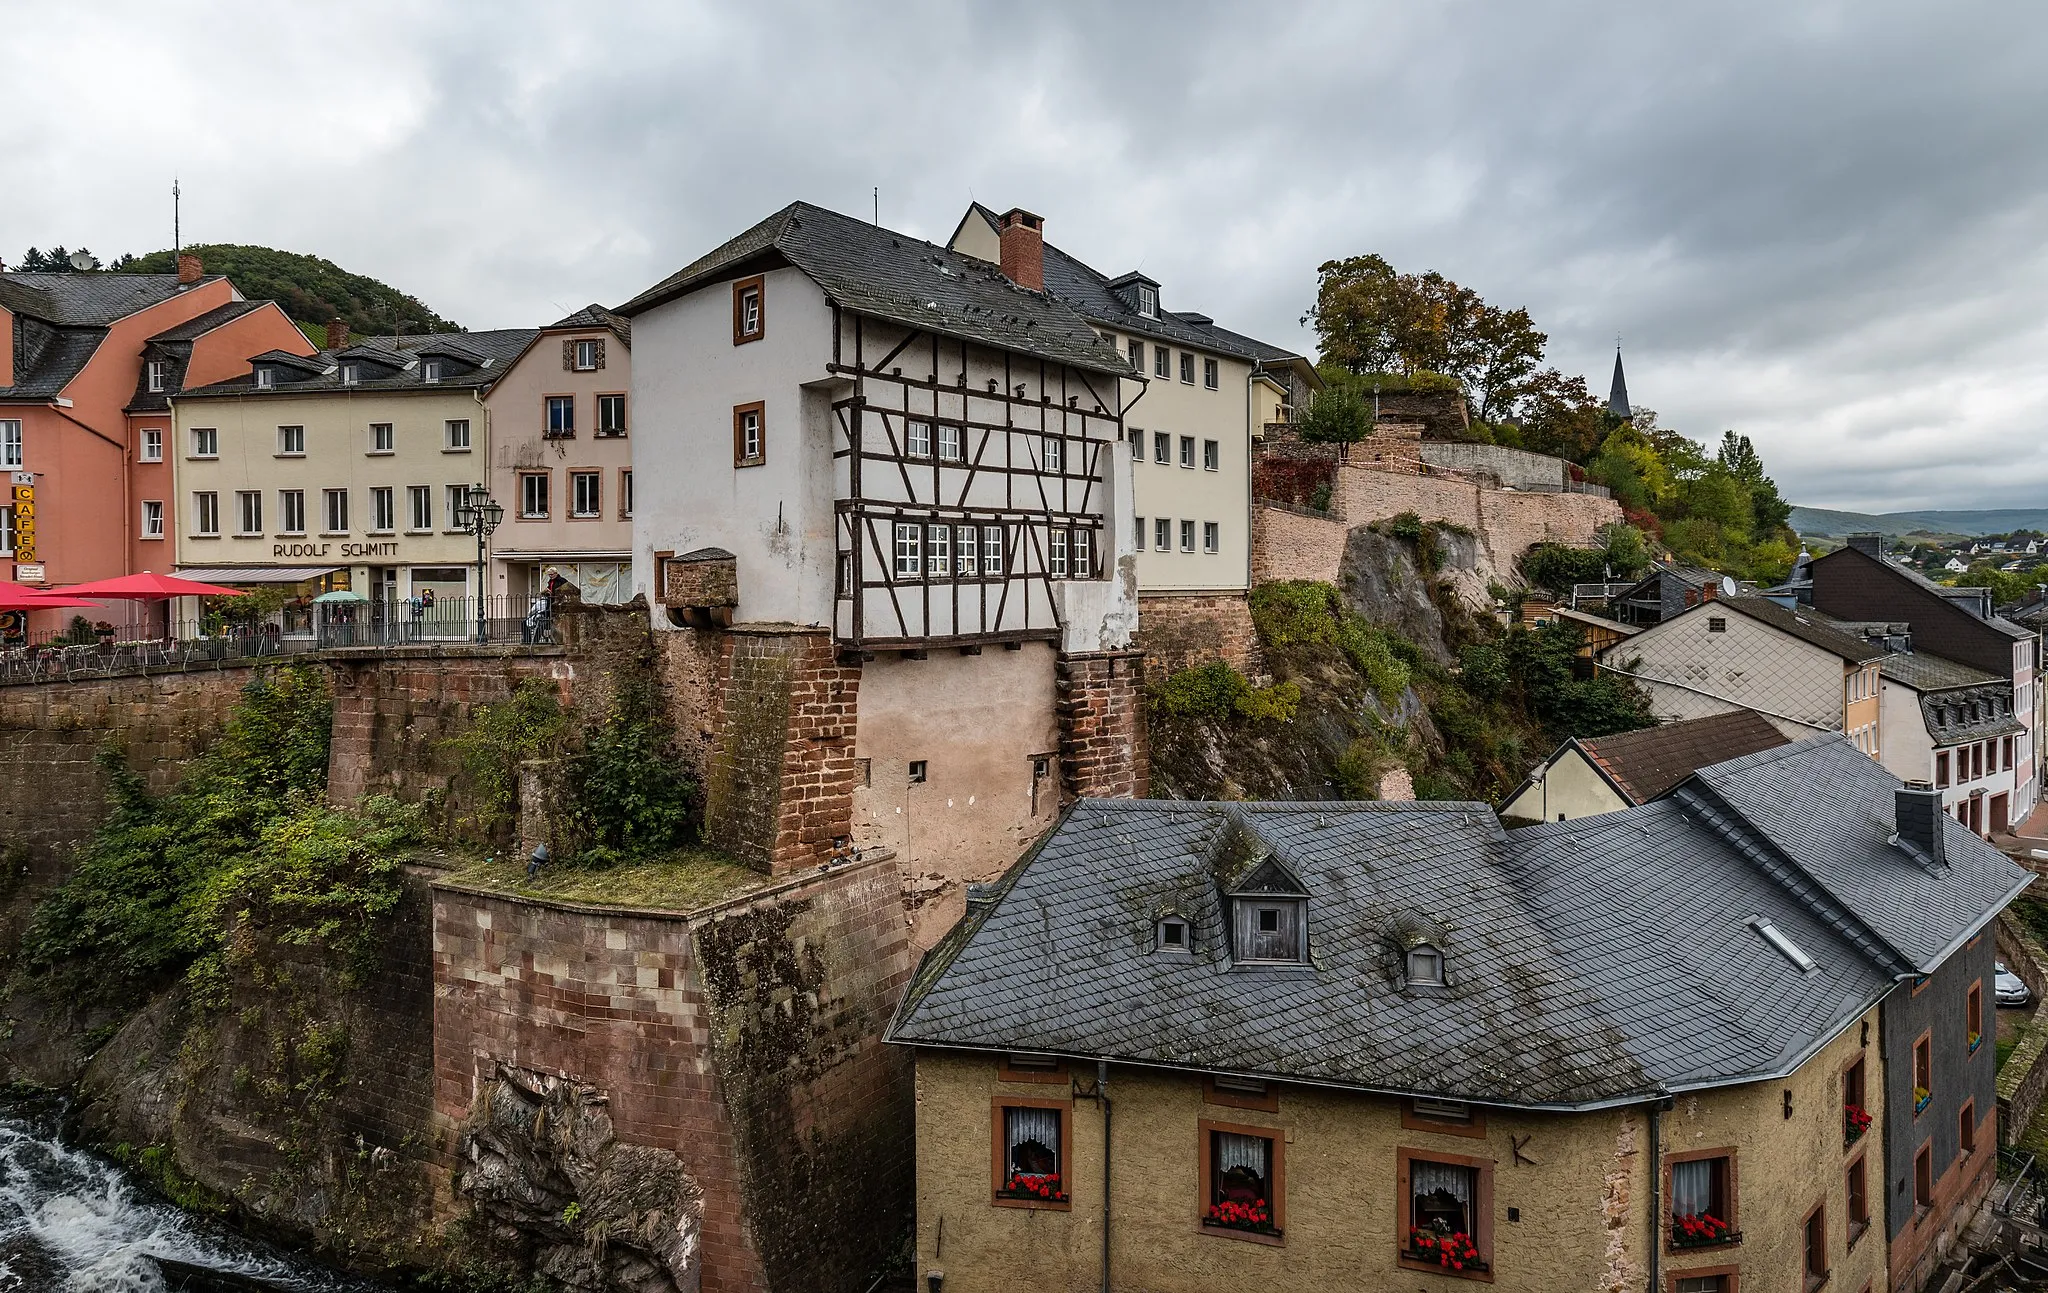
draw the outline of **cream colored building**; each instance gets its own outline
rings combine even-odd
[[[181,392],[172,397],[177,566],[201,579],[212,573],[222,581],[350,588],[372,602],[365,623],[395,616],[421,620],[421,636],[461,637],[473,622],[478,552],[475,537],[455,526],[454,507],[471,486],[486,482],[492,424],[484,393],[535,338],[533,329],[375,339],[305,357],[275,351],[254,358],[250,375]],[[442,609],[415,614],[412,602],[431,590]],[[310,631],[310,621],[287,617],[285,629]]]
[[[1207,315],[1165,309],[1159,282],[1136,272],[1108,278],[1048,242],[1043,248],[1046,292],[1074,307],[1128,358],[1140,377],[1127,380],[1125,435],[1132,468],[1135,512],[1131,522],[1141,596],[1244,593],[1250,585],[1251,447],[1268,423],[1287,421],[1291,388],[1319,389],[1321,383],[1308,359],[1216,326]],[[995,214],[977,203],[971,206],[951,238],[951,250],[994,263],[1001,255]]]
[[[550,326],[491,385],[485,397],[492,433],[489,455],[491,492],[506,508],[505,520],[493,541],[491,593],[521,599],[540,594],[555,573],[577,586],[585,602],[621,602],[631,599],[633,474],[630,391],[630,326],[625,319],[593,304]]]
[[[1571,820],[1615,811],[1658,799],[1698,769],[1785,744],[1787,738],[1763,717],[1745,708],[1598,738],[1573,738],[1564,743],[1504,801],[1498,815],[1508,826]]]

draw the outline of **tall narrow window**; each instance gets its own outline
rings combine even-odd
[[[1049,576],[1054,579],[1066,579],[1068,574],[1068,532],[1064,529],[1056,527],[1049,531],[1047,555]]]
[[[1977,1122],[1973,1100],[1965,1102],[1958,1115],[1958,1140],[1959,1154],[1966,1158],[1976,1152]]]
[[[621,469],[620,474],[620,515],[622,519],[630,519],[633,514],[633,473],[631,469]]]
[[[1172,523],[1170,518],[1155,518],[1153,525],[1154,531],[1154,546],[1157,551],[1169,551],[1171,547],[1171,529]]]
[[[431,530],[433,525],[431,490],[429,486],[414,485],[407,488],[410,514],[410,531],[423,532]]]
[[[1207,389],[1214,390],[1219,389],[1219,360],[1212,358],[1205,358],[1203,362],[1204,372],[1204,385]]]
[[[1064,442],[1061,437],[1049,435],[1043,438],[1043,470],[1049,473],[1060,474],[1064,472]]]
[[[237,535],[259,535],[262,531],[262,501],[260,491],[238,491],[237,496]]]
[[[1195,465],[1195,438],[1191,436],[1180,436],[1179,441],[1179,465],[1184,468],[1192,469]]]
[[[393,424],[387,423],[374,423],[369,426],[370,438],[370,454],[389,454],[394,451],[395,443]]]
[[[1135,461],[1142,461],[1144,456],[1145,432],[1135,427],[1128,430],[1128,441],[1131,458]]]
[[[16,515],[14,507],[10,505],[0,506],[0,554],[11,555],[15,553],[17,540]]]
[[[1866,1068],[1863,1059],[1859,1058],[1844,1071],[1842,1082],[1844,1148],[1857,1143],[1868,1130],[1873,1120],[1867,1108],[1866,1093]]]
[[[1005,568],[1004,529],[1000,524],[982,526],[982,572],[985,577],[1001,577]]]
[[[334,534],[346,533],[349,528],[349,492],[344,489],[329,489],[324,491],[324,501],[325,519],[324,532]]]
[[[760,275],[735,282],[733,289],[733,316],[734,344],[738,345],[761,339],[764,334],[764,282]]]
[[[1983,1022],[1981,981],[1972,983],[1967,992],[1966,1001],[1966,1047],[1968,1052],[1974,1054],[1983,1039]]]
[[[1138,309],[1141,315],[1150,318],[1158,317],[1158,304],[1157,289],[1142,283],[1137,285],[1137,293]]]
[[[23,422],[17,419],[0,419],[0,469],[18,469],[24,465]],[[195,446],[199,434],[195,430]]]
[[[922,526],[916,523],[900,522],[895,525],[895,574],[898,579],[911,579],[920,578],[922,574]]]
[[[200,491],[193,494],[193,534],[203,537],[219,537],[220,527],[218,493],[214,491]]]
[[[564,438],[573,436],[575,428],[574,408],[575,402],[573,395],[545,396],[545,434],[550,437]]]
[[[1164,465],[1170,462],[1172,437],[1168,434],[1161,432],[1153,432],[1153,459],[1155,463]]]
[[[1192,385],[1195,380],[1195,356],[1191,353],[1183,351],[1180,355],[1180,379],[1182,383]]]
[[[1803,1287],[1808,1290],[1817,1289],[1826,1279],[1829,1271],[1825,1211],[1824,1205],[1815,1208],[1806,1220],[1803,1230]]]
[[[1179,524],[1180,551],[1190,553],[1195,550],[1195,520],[1181,520]]]
[[[596,397],[597,424],[595,434],[610,437],[622,436],[627,433],[627,397],[623,394],[601,394]]]
[[[148,539],[161,539],[164,535],[164,526],[163,503],[159,501],[143,501],[142,506],[142,537]]]
[[[1170,368],[1171,360],[1169,348],[1155,344],[1153,348],[1154,372],[1155,377],[1163,379],[1170,377]]]
[[[580,339],[574,342],[573,353],[573,366],[576,371],[596,371],[599,367],[600,342],[593,339]]]
[[[163,431],[158,428],[145,428],[141,434],[140,462],[161,462],[163,458]]]
[[[1869,1226],[1869,1208],[1866,1160],[1859,1155],[1847,1168],[1845,1176],[1845,1197],[1847,1221],[1847,1242],[1851,1247]]]
[[[464,529],[462,522],[463,512],[467,504],[469,489],[467,485],[455,484],[445,486],[444,495],[446,510],[445,526],[451,531]],[[540,477],[544,482],[547,478],[546,473],[540,473]],[[542,495],[544,501],[546,491],[544,485]]]
[[[168,362],[161,360],[152,360],[147,362],[147,390],[152,393],[162,393],[166,388]]]
[[[1924,1035],[1913,1044],[1912,1077],[1914,1088],[1914,1111],[1915,1117],[1932,1102],[1931,1037]]]
[[[1128,340],[1128,359],[1133,368],[1142,374],[1144,369],[1144,343],[1134,337]]]
[[[359,384],[360,376],[359,364],[351,362],[339,364],[339,381],[344,386],[353,386]]]
[[[601,517],[601,473],[593,471],[579,471],[569,474],[572,493],[572,516],[581,519]]]
[[[1923,1144],[1915,1154],[1914,1167],[1913,1199],[1916,1209],[1932,1208],[1934,1200],[1934,1179],[1931,1144]]]
[[[1219,553],[1220,545],[1220,524],[1215,522],[1205,522],[1203,526],[1204,542],[1204,552],[1211,554]]]
[[[1071,565],[1071,577],[1075,579],[1094,579],[1095,575],[1093,551],[1094,547],[1094,533],[1086,529],[1075,529],[1072,534]]]
[[[1134,537],[1134,547],[1141,552],[1147,545],[1147,532],[1145,518],[1137,515],[1134,519],[1133,531]]]
[[[444,423],[444,448],[452,452],[467,452],[471,447],[471,427],[468,419],[450,419]],[[570,406],[570,417],[573,428],[573,401]]]
[[[1937,753],[1935,760],[1935,783],[1937,788],[1946,788],[1951,784],[1950,775],[1950,756],[1947,751]]]
[[[280,533],[296,535],[304,534],[307,528],[304,490],[283,490],[279,492],[280,510]]]
[[[1220,443],[1215,440],[1204,440],[1203,445],[1203,466],[1206,471],[1220,471]]]
[[[978,576],[980,572],[977,541],[979,529],[975,524],[958,526],[955,536],[957,568],[961,577],[972,578]]]
[[[957,462],[963,460],[963,427],[950,424],[941,424],[938,428],[938,456],[942,461]]]
[[[387,486],[370,488],[371,510],[371,531],[377,533],[390,533],[395,527],[394,488]]]
[[[748,467],[762,465],[765,461],[764,404],[758,402],[734,407],[734,458],[736,467]]]
[[[933,577],[947,577],[952,573],[951,526],[935,524],[927,527],[927,571]]]

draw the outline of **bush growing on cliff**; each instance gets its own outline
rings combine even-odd
[[[522,681],[505,702],[476,707],[470,727],[447,742],[458,757],[466,775],[472,812],[466,825],[483,838],[496,838],[517,822],[519,810],[519,779],[522,762],[559,755],[569,724],[552,682],[530,677]]]
[[[1298,660],[1318,652],[1338,651],[1365,679],[1368,689],[1385,705],[1395,705],[1413,677],[1408,663],[1401,659],[1389,634],[1347,608],[1340,594],[1331,585],[1310,581],[1284,581],[1261,585],[1253,590],[1249,599],[1255,626],[1268,649]]]
[[[693,839],[698,803],[698,788],[683,771],[656,687],[646,678],[622,683],[606,716],[585,728],[581,753],[570,763],[567,780],[573,816],[591,845],[589,861],[621,857],[651,856],[677,848]]]
[[[1289,681],[1256,688],[1226,662],[1214,661],[1173,674],[1153,692],[1153,703],[1158,713],[1179,719],[1222,721],[1238,716],[1255,722],[1284,722],[1293,719],[1301,697],[1299,685]]]

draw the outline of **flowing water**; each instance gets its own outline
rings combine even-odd
[[[161,1257],[204,1270],[258,1282],[253,1286],[295,1293],[371,1293],[372,1286],[246,1238],[170,1204],[103,1158],[64,1145],[57,1137],[54,1116],[0,1111],[0,1293],[155,1293],[182,1288],[251,1287],[226,1282],[214,1286],[202,1277],[175,1284],[166,1281],[153,1258]]]

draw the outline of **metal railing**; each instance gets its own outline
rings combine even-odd
[[[133,620],[103,629],[88,625],[33,634],[26,640],[0,645],[0,684],[57,681],[273,659],[306,652],[346,648],[395,648],[478,643],[478,598],[445,597],[429,603],[406,600],[326,604],[288,608],[251,622],[213,617],[198,621]],[[485,644],[558,645],[559,634],[546,600],[511,595],[481,598]]]

